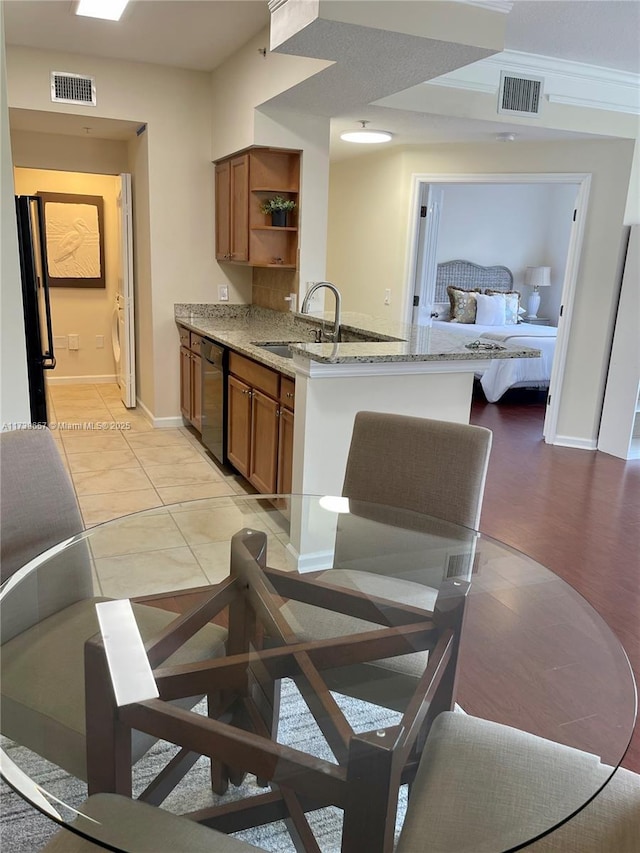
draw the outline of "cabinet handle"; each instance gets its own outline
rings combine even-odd
[[[286,397],[288,398],[292,398],[294,397],[294,393],[288,392],[286,392]]]
[[[276,417],[279,417],[281,413],[280,407],[279,406],[276,410]]]
[[[251,395],[251,392],[247,389],[243,389],[242,392],[242,394],[247,395],[247,394]]]

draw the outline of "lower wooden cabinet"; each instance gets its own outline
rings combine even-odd
[[[292,490],[293,446],[293,434],[294,416],[293,412],[285,408],[281,408],[279,420],[278,457],[277,492],[281,494],[289,494]]]
[[[184,347],[180,347],[181,410],[183,417],[187,420],[201,433],[202,427],[202,363],[201,356],[192,352]]]
[[[230,463],[242,474],[248,479],[249,473],[251,446],[251,388],[245,383],[233,376],[228,377],[228,397],[227,401],[228,411],[227,456]]]
[[[249,480],[260,493],[271,494],[277,492],[279,402],[254,389],[252,395],[251,424],[251,452],[250,457]]]
[[[293,451],[293,410],[285,408],[281,402],[281,380],[288,383],[287,390],[290,395],[293,382],[274,371],[235,353],[231,353],[230,358],[228,385],[228,420],[227,455],[230,463],[251,482],[258,491],[263,494],[288,493],[291,488],[292,455]],[[292,398],[286,399],[292,406]]]

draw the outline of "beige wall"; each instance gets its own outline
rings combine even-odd
[[[40,133],[12,130],[11,135],[11,147],[14,166],[39,169],[96,173],[110,175],[115,175],[129,171],[127,145],[124,141],[72,136],[55,133]]]
[[[212,129],[212,159],[215,160],[254,144],[266,144],[257,142],[255,135],[255,109],[265,104],[280,93],[318,72],[332,63],[328,61],[273,53],[269,52],[269,26],[265,29],[214,71],[212,76],[211,99],[213,120]],[[262,47],[267,49],[267,54],[264,58],[259,51]]]
[[[81,377],[86,380],[94,379],[115,379],[115,365],[111,343],[111,326],[119,273],[118,218],[117,197],[120,179],[110,175],[100,175],[32,169],[16,168],[14,172],[16,193],[25,195],[34,194],[40,191],[98,196],[103,197],[104,205],[105,288],[86,288],[52,287],[50,291],[53,333],[55,337],[78,333],[80,349],[76,351],[55,347],[57,367],[48,373],[47,378],[58,379],[72,377]],[[96,336],[103,337],[103,347],[97,348]]]
[[[253,145],[261,145],[302,150],[300,209],[299,213],[300,235],[298,275],[268,271],[269,277],[259,272],[254,278],[257,293],[264,293],[269,297],[268,304],[273,308],[272,299],[280,300],[291,291],[305,293],[307,281],[322,280],[325,275],[326,251],[326,210],[328,194],[329,152],[329,118],[280,110],[270,102],[275,96],[327,66],[331,62],[268,52],[264,59],[258,49],[269,45],[269,32],[267,28],[216,69],[212,76],[212,107],[213,160]],[[221,264],[227,275],[249,274],[247,280],[251,281],[250,271],[240,270],[234,273],[232,266]]]
[[[625,208],[634,144],[631,140],[498,144],[477,144],[437,145],[393,150],[335,164],[331,169],[327,274],[344,288],[348,307],[362,311],[371,294],[386,286],[403,291],[407,277],[406,265],[409,236],[409,211],[412,174],[567,173],[592,173],[591,193],[572,324],[557,433],[581,442],[593,442],[597,435],[619,286],[619,263]],[[401,316],[402,299],[396,299],[390,307],[395,317]]]
[[[0,429],[11,423],[30,423],[30,415],[20,269],[18,256],[17,237],[6,84],[3,11],[0,6],[0,174],[1,178],[0,203],[1,207],[0,232],[0,321],[1,325],[0,344]]]
[[[173,317],[173,303],[217,301],[217,283],[228,283],[227,277],[214,260],[213,239],[213,170],[211,156],[210,74],[165,67],[29,49],[13,46],[7,48],[9,106],[18,108],[104,117],[147,124],[148,198],[148,279],[143,286],[151,297],[140,309],[145,311],[144,323],[139,324],[138,350],[143,354],[139,376],[140,400],[159,419],[179,416],[179,365],[177,355],[177,333]],[[97,108],[51,103],[48,78],[53,68],[96,76]],[[242,302],[250,298],[250,288],[239,293],[232,282],[231,299]],[[138,261],[139,272],[145,266]]]

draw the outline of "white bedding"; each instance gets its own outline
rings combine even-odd
[[[453,323],[442,321],[433,321],[433,326],[448,332],[464,336],[472,340],[481,338],[531,347],[541,350],[541,357],[532,359],[496,359],[492,361],[490,367],[480,375],[480,381],[487,400],[495,403],[510,387],[547,387],[549,383],[557,333],[557,327],[547,327],[524,323],[515,325],[495,326]]]

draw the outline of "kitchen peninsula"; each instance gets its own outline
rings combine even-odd
[[[342,316],[340,343],[319,343],[315,340],[323,322],[322,317],[274,311],[251,305],[175,304],[175,320],[180,330],[229,348],[232,364],[268,371],[274,374],[273,391],[260,386],[254,393],[248,385],[241,385],[249,403],[253,395],[273,402],[274,417],[279,417],[286,400],[280,399],[276,377],[282,377],[281,382],[295,380],[295,410],[291,408],[292,444],[291,492],[315,494],[340,494],[355,413],[361,410],[388,412],[469,423],[474,374],[487,368],[492,358],[538,358],[539,350],[505,345],[503,349],[489,350],[469,349],[466,345],[474,340],[472,332],[467,340],[432,327],[407,325],[348,312]],[[234,391],[234,369],[231,365],[229,379],[230,409]],[[243,383],[251,381],[237,368]],[[266,480],[258,474],[258,487]],[[288,351],[289,358],[277,353]],[[248,409],[248,417],[257,417]]]

